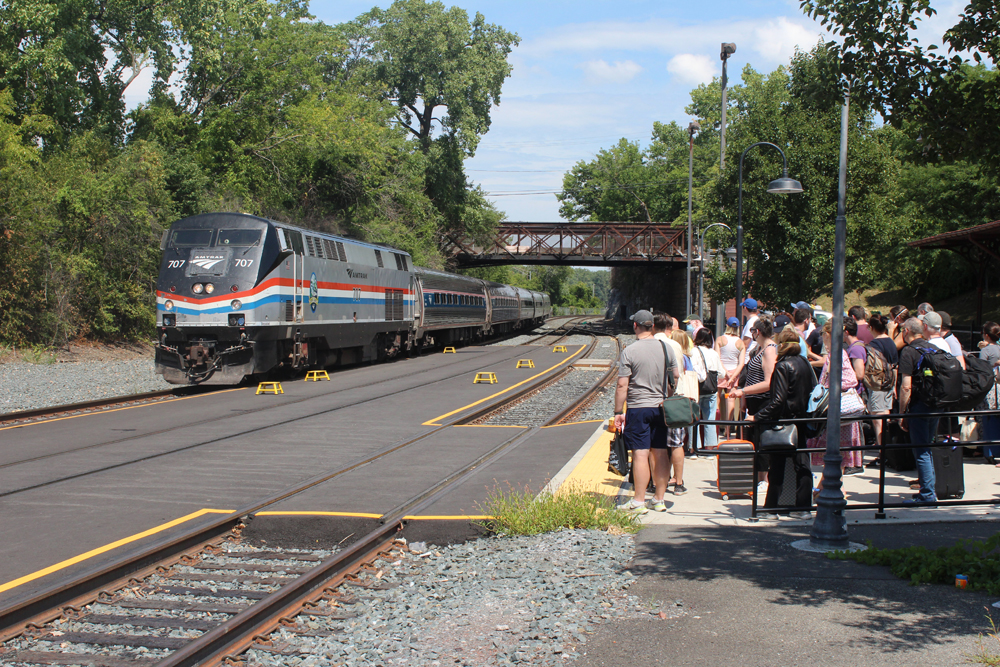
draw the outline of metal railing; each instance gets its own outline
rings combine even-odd
[[[895,414],[875,414],[863,413],[841,416],[841,425],[878,420],[883,421],[882,444],[844,447],[839,448],[841,452],[859,451],[864,452],[878,452],[879,470],[878,501],[874,503],[847,503],[845,510],[876,510],[875,519],[886,519],[885,509],[917,509],[954,506],[981,506],[1000,505],[1000,496],[987,499],[936,500],[917,504],[885,502],[886,469],[886,453],[894,451],[911,450],[915,448],[944,448],[959,449],[996,445],[1000,442],[991,440],[959,441],[948,427],[948,433],[940,434],[940,426],[946,420],[949,426],[952,418],[965,417],[991,417],[1000,418],[1000,410],[980,410],[973,411]],[[801,444],[806,439],[799,435],[800,446],[793,450],[781,451],[761,451],[752,433],[760,427],[770,427],[783,424],[807,424],[813,422],[826,422],[826,416],[819,418],[797,418],[766,422],[757,422],[717,420],[701,420],[693,426],[692,450],[700,456],[721,456],[753,459],[753,491],[749,494],[751,498],[751,520],[756,520],[759,506],[756,488],[758,473],[757,459],[759,455],[789,457],[799,454],[825,453],[826,447],[807,447]],[[898,443],[885,444],[884,439],[889,421],[911,418],[939,419],[939,428],[933,442],[926,444]],[[754,452],[728,451],[698,447],[701,426],[735,426],[751,437],[741,438],[755,443]],[[816,509],[814,503],[807,506],[782,505],[764,508],[768,513],[783,514],[798,511],[812,511]],[[962,463],[964,476],[964,452],[959,451],[959,459]],[[938,440],[941,435],[956,438],[951,440]],[[787,475],[784,483],[789,484]]]

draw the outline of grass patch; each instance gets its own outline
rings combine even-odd
[[[478,506],[481,512],[491,518],[480,521],[479,525],[496,534],[513,535],[534,535],[566,528],[598,529],[621,534],[638,532],[640,526],[638,517],[631,513],[619,510],[614,505],[614,500],[593,489],[580,486],[560,489],[554,494],[548,491],[536,495],[527,488],[516,488],[509,485],[505,490],[498,485],[488,493],[486,501]]]
[[[910,580],[912,585],[932,583],[954,585],[956,575],[960,574],[968,576],[968,589],[983,591],[995,596],[1000,594],[1000,532],[983,541],[969,540],[958,540],[955,545],[932,550],[920,546],[895,549],[877,549],[869,540],[868,549],[851,553],[839,551],[829,553],[827,557],[843,560],[850,559],[864,564],[889,566],[895,576]]]
[[[54,364],[57,360],[55,352],[51,349],[43,345],[36,345],[22,350],[21,355],[24,361],[32,364],[49,365]]]

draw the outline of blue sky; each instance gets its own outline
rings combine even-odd
[[[473,157],[465,162],[468,176],[490,193],[490,199],[513,221],[559,221],[555,192],[560,189],[564,173],[580,160],[590,160],[600,149],[610,147],[622,137],[647,144],[654,121],[675,121],[685,128],[691,119],[684,112],[692,88],[721,74],[720,43],[735,42],[738,50],[729,60],[730,81],[736,83],[745,64],[765,73],[788,63],[796,47],[808,50],[828,34],[799,10],[799,0],[714,0],[710,2],[625,0],[610,2],[549,0],[526,2],[519,0],[459,0],[453,3],[519,35],[522,41],[509,57],[514,70],[504,85],[499,106],[492,109],[492,125]],[[310,10],[319,20],[332,24],[348,21],[374,7],[372,0],[312,0]],[[934,35],[933,43],[952,24],[967,0],[935,0],[939,14],[921,27],[920,33]],[[151,74],[148,70],[131,85],[126,95],[130,107],[145,100]],[[392,1],[383,0],[376,4],[386,8]]]
[[[563,174],[579,160],[587,160],[622,137],[647,143],[654,121],[676,121],[686,127],[690,119],[684,112],[692,88],[721,74],[720,43],[736,42],[738,51],[730,58],[729,71],[732,82],[747,63],[762,72],[787,63],[797,47],[809,49],[819,40],[823,29],[799,10],[798,0],[758,0],[695,2],[624,0],[601,2],[460,0],[452,3],[520,35],[521,42],[509,57],[514,71],[504,85],[499,106],[493,108],[491,128],[466,166],[468,176],[491,194],[490,199],[513,221],[559,221],[555,191],[560,190]],[[373,7],[373,2],[328,2],[313,0],[310,11],[324,22],[336,23],[351,19]]]

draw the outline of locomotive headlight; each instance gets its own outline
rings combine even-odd
[[[200,283],[195,283],[192,287],[192,292],[196,294],[201,294],[204,290],[204,285]]]
[[[206,293],[209,294],[213,293],[215,288],[213,283],[206,283],[204,287]]]
[[[172,300],[168,300],[164,302],[164,309],[167,311],[172,311],[174,307],[174,304]]]
[[[242,306],[242,302],[238,299],[234,299],[231,303],[231,306],[233,310],[239,310]]]

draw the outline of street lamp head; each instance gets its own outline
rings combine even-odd
[[[734,54],[736,51],[736,43],[721,43],[721,49],[720,60],[726,60],[728,56]]]
[[[781,178],[771,181],[766,192],[773,194],[794,194],[803,192],[804,190],[800,182],[790,178],[785,173]]]
[[[736,262],[737,251],[735,247],[731,247],[727,249],[726,248],[725,253],[730,262]]]
[[[700,123],[696,120],[692,120],[688,127],[689,134],[693,136],[696,132],[697,134],[700,130]]]

